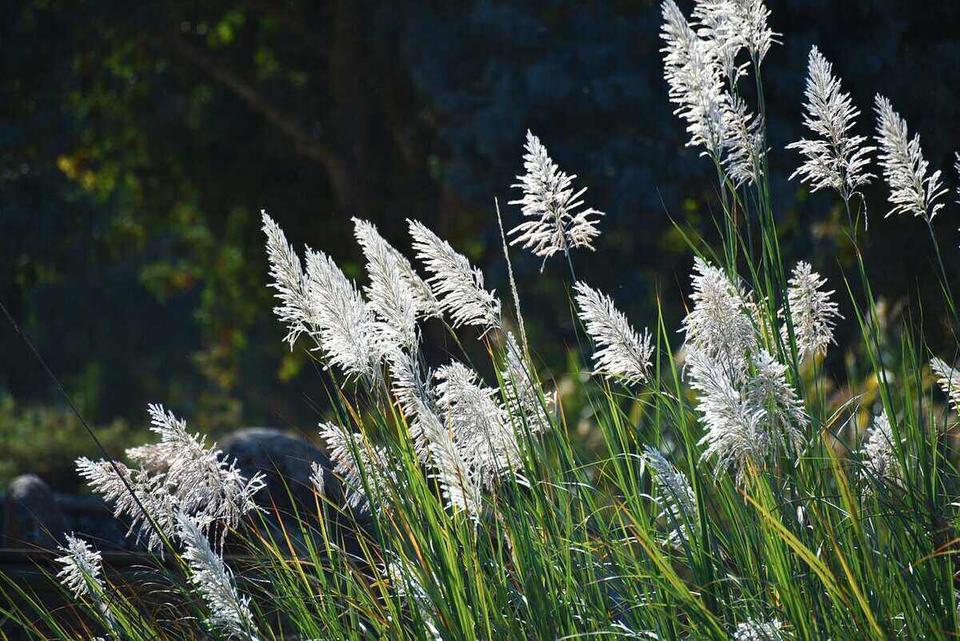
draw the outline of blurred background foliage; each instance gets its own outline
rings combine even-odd
[[[683,126],[672,116],[661,74],[658,3],[645,0],[515,2],[176,0],[136,3],[107,0],[5,0],[0,11],[0,298],[34,340],[86,415],[117,450],[140,435],[146,402],[162,401],[207,432],[260,423],[313,429],[323,405],[322,371],[300,352],[285,349],[282,329],[272,316],[258,211],[265,207],[284,227],[292,241],[329,252],[352,276],[361,276],[350,216],[372,219],[389,239],[406,250],[405,218],[422,219],[483,267],[490,285],[507,291],[493,201],[498,197],[508,227],[519,219],[509,186],[520,169],[525,129],[536,131],[561,166],[588,185],[587,203],[606,212],[598,253],[575,255],[578,276],[609,292],[638,324],[654,324],[659,295],[669,328],[680,319],[690,259],[673,222],[710,238],[713,195],[710,165],[684,146]],[[810,259],[837,289],[843,311],[850,252],[838,232],[839,211],[830,196],[811,195],[788,178],[798,159],[782,147],[800,136],[802,92],[809,46],[818,44],[862,109],[861,134],[872,131],[872,94],[884,92],[921,135],[926,157],[947,171],[960,140],[960,2],[908,3],[897,0],[780,0],[770,3],[773,27],[784,35],[763,66],[768,103],[774,194],[788,255]],[[19,471],[36,471],[67,488],[73,471],[56,469],[92,447],[44,374],[8,325],[0,331],[0,479]],[[876,185],[867,192],[871,206],[867,258],[876,292],[923,314],[908,320],[936,342],[943,313],[923,293],[937,287],[925,228],[911,220],[883,219],[885,190]],[[539,259],[513,252],[532,342],[548,372],[558,377],[578,367],[563,261],[548,263],[541,278]],[[853,335],[840,333],[842,344],[826,366],[839,377],[852,370]],[[957,246],[955,205],[937,219],[944,246]]]

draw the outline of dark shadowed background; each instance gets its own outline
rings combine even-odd
[[[221,0],[147,2],[4,0],[0,22],[0,299],[23,325],[87,417],[117,449],[140,438],[147,402],[164,402],[198,429],[213,433],[243,425],[295,426],[311,432],[324,408],[323,376],[314,362],[281,344],[284,331],[272,316],[259,221],[261,207],[273,214],[293,242],[329,252],[351,276],[362,277],[350,217],[370,218],[400,248],[406,250],[405,219],[412,216],[430,225],[484,269],[489,285],[506,292],[506,276],[493,205],[499,197],[508,227],[517,223],[519,209],[508,205],[527,127],[539,135],[561,167],[589,185],[588,204],[606,212],[596,254],[575,254],[579,276],[610,293],[638,324],[654,324],[658,291],[670,328],[679,320],[691,257],[673,223],[710,236],[713,195],[710,164],[684,145],[683,127],[672,114],[660,69],[659,6],[647,1],[517,3]],[[836,202],[787,180],[798,159],[782,147],[800,137],[802,91],[809,47],[818,44],[862,109],[860,133],[872,133],[872,95],[882,91],[921,136],[926,156],[954,188],[953,153],[960,145],[960,3],[890,0],[785,0],[770,2],[773,28],[785,35],[764,64],[775,198],[788,257],[810,259],[840,292],[851,255],[839,234]],[[4,320],[0,325],[0,481],[17,472],[37,471],[61,488],[73,487],[72,457],[93,449],[53,385]],[[867,258],[876,291],[894,305],[937,286],[925,227],[912,220],[883,219],[885,188],[872,186]],[[555,259],[539,277],[540,260],[513,252],[533,344],[546,369],[558,377],[570,369],[573,329],[566,298],[567,266]],[[958,206],[950,204],[936,221],[945,247],[957,247]],[[924,305],[923,318],[911,318],[936,337],[940,310]],[[845,366],[842,348],[826,364],[841,375]],[[948,255],[948,270],[958,272],[957,255]]]

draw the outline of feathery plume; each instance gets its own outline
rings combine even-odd
[[[422,582],[413,563],[396,553],[389,553],[391,560],[385,564],[384,573],[389,579],[396,596],[401,599],[409,596],[429,634],[436,641],[442,641],[442,637],[436,625],[436,620],[431,611],[432,607],[430,598],[423,586]]]
[[[824,188],[837,190],[843,199],[847,200],[875,176],[866,171],[875,147],[865,146],[867,137],[851,134],[860,111],[853,105],[850,95],[842,91],[841,82],[833,73],[832,66],[814,45],[810,52],[808,62],[808,76],[806,81],[804,125],[817,136],[813,139],[804,139],[787,145],[787,149],[796,149],[804,158],[804,162],[789,178],[798,177],[815,191]]]
[[[394,476],[391,470],[386,451],[378,446],[366,443],[362,435],[357,433],[351,433],[341,426],[329,422],[320,425],[320,435],[326,444],[335,470],[345,482],[349,506],[367,509],[373,507],[373,502],[367,492],[367,486],[378,496],[388,491],[389,483],[394,482]]]
[[[601,293],[582,282],[577,282],[574,287],[576,301],[580,309],[579,318],[584,324],[587,332],[598,348],[592,356],[598,372],[609,378],[618,378],[629,384],[643,383],[648,377],[651,367],[650,359],[653,351],[652,340],[648,330],[639,335],[633,328],[623,313],[616,308],[611,298]]]
[[[328,364],[340,367],[347,376],[363,376],[373,380],[377,374],[378,360],[375,346],[374,317],[354,283],[347,278],[331,258],[322,252],[316,252],[308,248],[306,254],[306,288],[313,310],[312,324],[316,329],[314,337]]]
[[[693,348],[687,356],[688,375],[693,389],[698,392],[697,410],[703,419],[706,432],[699,444],[706,445],[701,460],[717,457],[718,469],[733,468],[741,479],[749,463],[759,465],[784,442],[800,444],[802,436],[797,426],[805,420],[802,403],[786,379],[786,368],[762,348],[750,362],[737,363]]]
[[[524,165],[525,173],[517,178],[519,182],[511,186],[522,191],[523,197],[508,204],[520,205],[524,216],[529,219],[508,232],[516,237],[511,241],[511,245],[520,243],[523,248],[531,250],[536,255],[545,260],[559,251],[568,252],[571,248],[586,247],[593,250],[592,240],[600,234],[595,217],[604,215],[593,208],[583,208],[582,196],[586,191],[585,187],[575,191],[572,185],[576,175],[569,175],[562,171],[550,157],[538,137],[528,130],[525,145]]]
[[[724,128],[724,117],[729,97],[724,89],[721,65],[716,47],[699,37],[673,0],[664,0],[661,6],[663,21],[661,36],[665,43],[661,50],[664,55],[664,76],[668,84],[670,101],[677,105],[675,113],[687,123],[687,131],[690,137],[687,146],[703,146],[706,154],[719,161],[726,136]]]
[[[424,377],[415,353],[406,352],[399,349],[393,349],[388,352],[386,356],[391,379],[391,390],[408,422],[410,434],[416,453],[422,462],[429,463],[429,449],[421,424],[421,411],[431,411],[433,393],[430,383],[429,373]]]
[[[725,137],[723,147],[725,152],[723,164],[731,181],[738,187],[744,184],[756,184],[763,175],[763,157],[767,150],[764,125],[762,117],[750,113],[746,104],[739,96],[731,96],[727,101],[723,116]]]
[[[733,283],[722,270],[697,257],[694,263],[694,270],[691,281],[693,291],[690,296],[693,306],[682,322],[687,345],[712,357],[727,358],[736,363],[742,363],[747,356],[757,350],[758,344],[747,295],[741,288]]]
[[[309,478],[312,486],[318,495],[323,496],[326,494],[325,468],[315,461],[311,463],[311,473]]]
[[[284,340],[292,347],[302,333],[309,333],[314,313],[311,306],[311,302],[306,290],[302,265],[299,257],[293,247],[288,242],[282,229],[265,211],[261,209],[262,229],[266,236],[266,247],[269,265],[269,274],[272,280],[268,286],[276,290],[275,296],[281,303],[273,309],[279,320],[288,327],[288,333]]]
[[[960,370],[950,366],[946,362],[939,358],[933,358],[930,362],[931,369],[937,378],[937,383],[948,397],[950,403],[954,410],[960,413]]]
[[[105,592],[105,587],[102,580],[102,560],[100,552],[93,549],[86,541],[71,534],[65,535],[66,546],[57,546],[63,555],[55,559],[62,567],[57,575],[65,587],[72,592],[76,598],[88,597],[99,603]]]
[[[533,433],[545,432],[550,427],[550,416],[553,412],[555,399],[546,396],[535,379],[535,371],[527,362],[512,332],[506,332],[504,363],[500,370],[500,377],[503,383],[507,414],[519,430],[525,427]]]
[[[885,410],[879,415],[875,417],[873,426],[868,432],[867,437],[861,447],[860,452],[864,466],[868,472],[878,479],[885,482],[897,483],[901,475],[900,465],[895,453],[894,438],[891,424]]]
[[[114,517],[119,518],[125,517],[130,519],[129,536],[135,532],[137,541],[145,540],[149,550],[162,550],[164,539],[171,539],[175,533],[175,520],[178,507],[175,499],[167,488],[164,474],[150,474],[142,470],[131,470],[119,462],[93,461],[85,457],[76,459],[76,466],[79,476],[85,480],[92,490],[114,506]]]
[[[768,23],[770,12],[762,0],[697,0],[692,16],[698,26],[697,33],[703,39],[711,43],[715,47],[722,62],[724,71],[732,87],[736,84],[738,78],[745,73],[746,64],[737,66],[737,57],[741,50],[746,49],[755,63],[759,66],[779,34],[773,32]]]
[[[782,623],[778,620],[774,619],[766,622],[756,621],[750,621],[739,624],[734,635],[734,641],[782,641],[785,637],[782,631]]]
[[[178,535],[184,547],[183,558],[191,572],[190,580],[206,604],[210,612],[207,622],[211,627],[229,637],[239,637],[252,641],[256,641],[256,629],[249,606],[250,602],[249,597],[240,596],[236,588],[232,572],[210,546],[201,528],[188,516],[182,513],[177,517]]]
[[[454,327],[473,325],[489,329],[499,326],[501,304],[492,291],[485,290],[483,274],[479,269],[472,267],[466,257],[456,252],[448,242],[442,240],[424,225],[418,221],[408,219],[410,231],[418,258],[423,261],[426,268],[432,275],[427,280],[442,309],[450,315]]]
[[[879,159],[887,182],[891,191],[889,198],[892,208],[886,216],[898,213],[910,214],[923,218],[928,222],[932,221],[944,204],[936,202],[946,191],[940,182],[941,174],[939,170],[927,175],[928,163],[923,157],[919,135],[909,138],[907,124],[893,108],[889,100],[878,94],[875,99],[875,111],[877,115],[877,139],[880,151]]]
[[[799,350],[802,356],[817,354],[825,355],[829,345],[834,342],[833,331],[837,319],[842,319],[837,305],[831,298],[833,291],[822,291],[827,282],[825,278],[821,278],[817,272],[813,272],[810,264],[800,260],[795,267],[790,278],[787,298],[788,306]],[[783,333],[785,340],[788,333],[787,327],[783,326]]]
[[[695,494],[686,476],[674,466],[655,448],[646,445],[643,457],[644,461],[652,470],[658,485],[658,502],[663,509],[663,516],[667,518],[671,528],[669,540],[674,543],[689,539],[689,526],[696,526],[698,522],[698,511]]]
[[[416,320],[423,318],[437,317],[441,314],[439,304],[426,282],[417,275],[409,260],[383,238],[372,223],[353,217],[356,237],[363,251],[366,261],[370,283],[365,290],[370,307],[378,318],[381,331],[387,342],[396,342],[406,349],[416,349]]]
[[[433,411],[421,405],[418,410],[420,425],[431,456],[433,471],[431,475],[440,485],[445,503],[454,510],[463,510],[473,519],[479,518],[482,507],[480,490],[470,473],[468,466],[455,442],[450,428],[444,425]]]
[[[505,410],[496,401],[497,391],[479,384],[477,374],[459,362],[453,362],[439,368],[435,373],[438,413],[453,436],[472,473],[481,485],[488,486],[505,470],[512,469],[519,463],[519,451],[514,431]]]

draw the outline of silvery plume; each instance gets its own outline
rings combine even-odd
[[[265,485],[261,474],[246,480],[233,461],[228,462],[216,447],[207,447],[203,436],[187,432],[185,422],[155,403],[147,407],[151,417],[151,430],[161,437],[159,443],[128,449],[129,459],[142,465],[141,469],[131,470],[119,462],[100,461],[95,462],[85,458],[78,459],[77,467],[80,474],[94,490],[113,503],[116,516],[125,515],[131,519],[131,532],[138,531],[138,537],[146,537],[150,549],[160,549],[164,537],[170,538],[175,529],[176,514],[182,512],[193,515],[206,531],[215,525],[221,527],[221,542],[228,529],[236,527],[245,513],[257,509],[253,497]]]
[[[469,466],[472,474],[481,486],[489,486],[504,472],[514,468],[519,464],[520,456],[516,435],[506,412],[497,401],[498,390],[481,385],[477,373],[456,361],[437,369],[435,373],[438,415],[453,435],[459,451]]]
[[[448,242],[442,240],[419,221],[407,220],[417,255],[431,275],[427,280],[442,309],[450,316],[453,326],[457,328],[466,325],[478,326],[487,330],[499,326],[501,304],[492,291],[485,290],[483,274],[479,269],[472,267],[466,257],[456,252]]]
[[[809,263],[799,261],[792,272],[787,293],[788,307],[799,352],[803,356],[816,354],[825,355],[830,344],[834,342],[833,331],[837,319],[842,319],[837,305],[831,298],[833,291],[823,291],[827,281],[814,271]],[[782,332],[786,341],[788,334],[788,328],[784,325]]]
[[[950,403],[954,410],[960,413],[960,370],[949,365],[941,359],[936,357],[930,360],[931,369],[937,378],[937,383],[948,397]]]
[[[782,623],[776,619],[768,621],[750,621],[739,624],[734,635],[734,641],[781,641],[786,639],[783,629]]]
[[[757,184],[763,176],[763,158],[766,152],[766,136],[763,118],[750,112],[744,100],[738,96],[731,96],[727,99],[723,115],[723,125],[724,137],[723,146],[724,154],[722,162],[728,176],[737,188],[745,184]]]
[[[741,50],[746,50],[755,64],[760,65],[779,34],[773,32],[768,23],[770,12],[762,0],[697,0],[692,15],[697,25],[697,32],[700,37],[709,42],[716,48],[726,76],[733,87],[736,83],[739,77],[745,73],[746,64],[738,65],[737,58]]]
[[[523,198],[509,202],[520,206],[526,220],[509,232],[513,237],[511,244],[519,244],[545,260],[560,251],[567,253],[571,249],[581,247],[593,249],[592,240],[600,234],[597,217],[604,215],[593,208],[585,208],[582,198],[587,188],[575,189],[572,184],[577,175],[569,175],[562,171],[550,157],[538,137],[528,131],[525,144],[524,167],[525,173],[517,177],[518,182],[513,187],[522,190]]]
[[[210,627],[229,638],[240,638],[249,641],[257,641],[256,628],[249,605],[250,599],[239,594],[235,585],[233,573],[220,556],[211,548],[203,531],[192,518],[180,512],[177,519],[177,532],[184,549],[182,556],[190,570],[190,580],[210,611],[206,621]]]
[[[346,277],[329,256],[306,248],[306,270],[279,227],[264,211],[263,216],[263,228],[267,238],[267,252],[272,281],[269,286],[277,291],[275,295],[281,304],[274,308],[278,318],[288,326],[287,341],[291,346],[303,332],[312,337],[327,363],[341,368],[347,376],[362,376],[372,379],[376,376],[377,364],[374,335],[374,316],[353,283]]]
[[[545,394],[535,377],[537,373],[528,362],[512,332],[506,332],[504,360],[499,372],[503,387],[507,414],[517,429],[526,429],[533,433],[545,432],[550,427],[550,417],[555,407],[555,399]]]
[[[815,191],[825,188],[837,190],[843,199],[847,200],[875,176],[865,170],[870,162],[870,155],[876,148],[865,145],[867,137],[851,134],[860,111],[853,105],[850,95],[842,91],[840,80],[833,75],[832,66],[814,45],[810,51],[808,65],[808,76],[806,80],[804,126],[816,136],[811,139],[804,139],[787,145],[787,149],[795,149],[804,157],[804,162],[789,178],[799,177]]]
[[[630,324],[624,314],[617,309],[611,298],[580,281],[574,285],[575,299],[579,308],[579,318],[583,323],[588,334],[596,346],[593,358],[597,372],[609,378],[619,379],[628,384],[637,384],[646,381],[651,369],[651,358],[653,351],[652,339],[648,331],[644,330],[642,334],[637,332]]]
[[[896,456],[893,431],[892,426],[885,410],[880,415],[876,416],[873,424],[860,448],[861,459],[866,470],[871,476],[881,481],[890,483],[897,484],[901,476],[901,466]]]
[[[879,160],[883,169],[884,177],[890,189],[889,199],[892,207],[887,216],[899,213],[909,214],[923,218],[929,223],[945,204],[936,202],[946,191],[941,182],[941,174],[939,170],[928,175],[928,162],[924,159],[918,134],[910,140],[906,121],[896,112],[888,99],[878,94],[875,99],[875,110],[877,117],[877,141],[880,149]]]
[[[669,540],[673,543],[678,543],[682,540],[688,540],[691,527],[696,528],[698,524],[698,511],[695,494],[686,476],[673,465],[656,449],[645,445],[643,456],[644,463],[652,470],[657,483],[657,492],[658,502],[663,511],[662,515],[667,519],[671,529]]]
[[[75,597],[88,597],[98,601],[102,598],[105,592],[105,588],[102,578],[102,558],[100,552],[92,548],[86,541],[71,534],[65,535],[66,545],[57,547],[63,555],[55,559],[62,569],[56,574],[65,587],[72,592]]]
[[[719,163],[726,138],[724,120],[729,96],[724,88],[722,64],[717,48],[708,41],[700,38],[673,0],[664,0],[661,6],[663,21],[661,36],[665,43],[661,50],[664,55],[664,75],[669,87],[668,98],[677,106],[675,113],[686,122],[689,136],[688,146],[702,146],[707,154]]]
[[[409,260],[383,238],[373,224],[353,217],[356,237],[363,251],[370,283],[365,289],[368,304],[378,321],[380,340],[389,345],[399,345],[406,350],[414,350],[417,346],[416,323],[418,319],[439,316],[440,312],[439,304],[426,282],[417,275]]]
[[[377,498],[389,492],[390,484],[396,482],[386,450],[378,445],[367,443],[362,434],[350,432],[337,424],[328,422],[320,425],[320,435],[326,444],[335,471],[344,482],[349,506],[365,509],[371,509],[378,503]]]
[[[692,307],[682,322],[682,327],[687,345],[710,356],[730,360],[740,370],[746,358],[758,349],[757,333],[752,316],[749,295],[728,277],[724,271],[697,257],[691,278],[692,292],[690,296]]]

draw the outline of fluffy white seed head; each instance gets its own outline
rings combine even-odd
[[[574,284],[575,299],[579,308],[579,318],[583,322],[587,332],[597,347],[593,357],[597,372],[609,378],[617,378],[628,384],[644,383],[650,373],[653,348],[651,335],[646,330],[641,334],[634,330],[625,316],[616,307],[611,298],[581,282]]]
[[[896,484],[901,476],[900,465],[896,455],[892,426],[885,411],[875,418],[873,427],[869,430],[860,450],[863,465],[871,476],[881,481]]]
[[[520,206],[526,220],[509,232],[513,238],[510,245],[519,244],[545,260],[558,252],[583,247],[593,250],[592,240],[600,234],[597,218],[604,214],[591,208],[585,208],[582,198],[587,188],[576,190],[573,185],[574,176],[561,171],[549,156],[545,147],[535,135],[528,131],[525,146],[524,165],[525,173],[517,177],[518,182],[513,187],[522,190],[523,198],[509,202]]]
[[[729,97],[723,86],[723,68],[717,49],[708,41],[701,39],[673,0],[664,0],[661,6],[663,19],[661,36],[665,44],[661,50],[664,55],[664,75],[669,87],[668,98],[677,106],[675,113],[686,123],[689,136],[688,146],[702,146],[705,153],[719,161],[725,140],[724,117]]]
[[[431,275],[427,280],[440,306],[450,317],[454,327],[473,325],[488,329],[499,326],[501,304],[492,291],[485,290],[483,274],[479,269],[472,267],[466,257],[456,252],[448,242],[442,240],[419,221],[408,220],[410,231],[417,256]]]
[[[831,298],[833,291],[823,291],[827,281],[814,271],[809,263],[801,261],[795,267],[790,278],[787,299],[798,349],[802,356],[817,354],[825,355],[830,344],[835,343],[833,335],[836,320],[844,318],[840,315],[838,306]],[[785,341],[788,334],[787,327],[783,326]]]
[[[739,367],[746,358],[757,350],[758,342],[747,294],[729,279],[722,269],[717,268],[698,257],[695,261],[691,278],[692,292],[690,296],[692,307],[683,321],[683,330],[687,345],[712,357],[729,359]]]
[[[956,412],[960,413],[960,370],[950,366],[940,358],[933,358],[930,362],[931,369],[936,377],[938,384],[947,396],[951,405]]]
[[[55,559],[62,569],[56,574],[64,586],[71,591],[76,598],[87,597],[97,601],[101,600],[105,592],[105,587],[102,580],[102,560],[100,552],[92,548],[86,541],[68,533],[65,537],[66,545],[58,548],[63,554]]]
[[[249,605],[250,599],[239,594],[235,585],[232,572],[222,559],[211,547],[202,529],[188,516],[181,513],[177,519],[177,534],[184,547],[182,557],[190,570],[190,581],[209,609],[207,621],[209,625],[227,637],[235,637],[255,641],[256,628]]]
[[[310,299],[307,293],[302,265],[299,257],[293,247],[288,242],[281,228],[265,211],[261,210],[262,228],[266,236],[266,246],[271,282],[268,286],[276,290],[275,297],[281,303],[273,309],[279,320],[287,326],[288,333],[285,339],[290,345],[291,349],[300,335],[308,332],[313,323],[313,312]]]
[[[320,425],[320,436],[325,442],[336,473],[339,474],[345,485],[348,503],[351,507],[369,509],[378,504],[378,497],[386,495],[395,479],[386,451],[381,447],[366,441],[361,434],[353,433],[336,424],[328,422]]]
[[[500,369],[500,376],[504,389],[507,413],[515,428],[519,430],[529,430],[533,433],[541,433],[550,428],[550,417],[555,407],[555,398],[546,395],[539,385],[534,368],[529,364],[512,332],[507,332],[505,349],[504,362]]]
[[[888,99],[878,94],[875,99],[875,110],[877,117],[877,140],[880,151],[879,158],[885,179],[890,189],[889,199],[892,207],[887,216],[900,213],[921,217],[928,221],[932,221],[944,204],[937,202],[946,191],[941,182],[941,174],[939,170],[928,175],[928,162],[924,159],[918,134],[910,140],[906,121],[896,112]]]
[[[643,457],[645,462],[653,472],[657,482],[657,491],[658,501],[671,528],[670,541],[677,544],[682,540],[688,540],[691,527],[696,528],[698,523],[698,512],[695,494],[686,476],[675,467],[655,448],[646,445]]]
[[[717,51],[725,73],[731,84],[735,85],[738,78],[745,73],[747,64],[738,64],[737,58],[741,51],[746,50],[757,65],[761,64],[768,51],[777,40],[778,35],[768,26],[770,12],[762,0],[697,0],[692,15],[698,26],[697,31],[699,36],[712,44]]]
[[[774,619],[769,621],[750,621],[739,624],[734,635],[734,641],[781,641],[786,638],[784,634],[782,623],[778,620]]]
[[[455,511],[465,511],[467,515],[474,519],[479,518],[482,508],[480,488],[475,481],[468,464],[456,442],[451,427],[442,423],[440,419],[432,410],[421,404],[417,410],[422,432],[430,454],[432,471],[431,476],[437,480],[440,486],[446,505]]]
[[[519,451],[515,433],[507,413],[497,401],[498,391],[481,384],[476,373],[460,363],[454,362],[439,368],[435,373],[438,415],[452,433],[463,458],[468,464],[475,479],[483,486],[489,486],[503,473],[516,467],[519,462]]]
[[[808,75],[806,80],[804,125],[816,136],[812,139],[803,139],[788,145],[786,149],[796,149],[804,159],[800,167],[791,175],[791,179],[798,177],[815,191],[825,188],[835,189],[846,201],[874,177],[867,169],[874,147],[866,146],[867,137],[851,134],[860,111],[853,104],[849,94],[843,92],[840,81],[833,73],[832,66],[814,45],[810,52],[808,63]]]
[[[731,96],[726,102],[723,118],[724,122],[723,163],[730,180],[738,187],[747,184],[757,184],[763,176],[763,158],[766,153],[766,135],[762,117],[750,112],[745,101],[738,96]]]
[[[328,364],[338,367],[348,376],[376,379],[379,363],[378,352],[376,348],[375,317],[352,281],[347,278],[332,259],[324,253],[308,249],[306,253],[306,288],[313,311],[313,335],[324,358]]]

